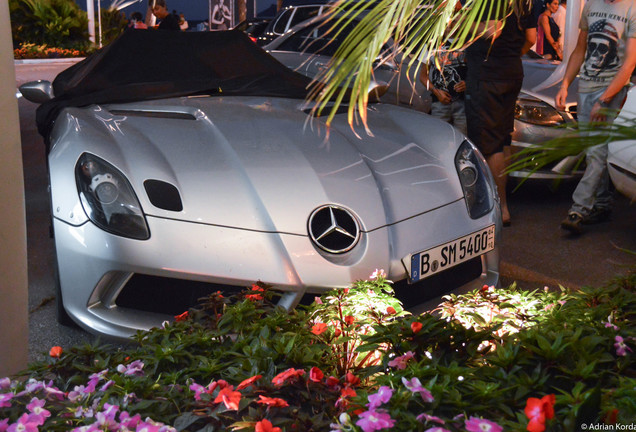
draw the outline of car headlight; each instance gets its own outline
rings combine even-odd
[[[467,140],[463,141],[455,157],[455,163],[470,217],[476,219],[483,216],[492,210],[494,203],[494,182],[491,175],[484,158],[474,145]]]
[[[135,239],[145,240],[151,236],[139,202],[130,184],[120,171],[104,160],[88,153],[84,153],[78,160],[75,171],[76,181],[81,202],[85,212],[92,222],[105,231],[118,235]]]
[[[531,96],[522,94],[516,101],[515,112],[515,119],[528,123],[543,126],[556,126],[565,124],[565,120],[561,114],[554,107],[549,104]]]

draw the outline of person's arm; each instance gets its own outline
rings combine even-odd
[[[617,95],[630,79],[636,65],[636,38],[629,38],[626,44],[624,61],[617,73],[601,96],[599,97],[599,101],[593,106],[590,115],[590,119],[593,121],[605,121],[605,115],[598,112],[602,109],[601,102],[608,103]]]
[[[555,98],[555,103],[558,109],[563,110],[565,109],[565,105],[568,93],[568,87],[576,77],[584,60],[587,47],[587,41],[588,31],[580,30],[576,45],[569,58],[564,77],[560,88]]]
[[[527,53],[530,49],[536,42],[537,36],[537,29],[535,28],[529,28],[525,29],[525,41],[523,46],[522,47],[521,51],[521,55],[523,55]]]
[[[443,90],[437,88],[429,81],[428,74],[428,66],[423,66],[425,67],[420,68],[420,73],[419,78],[421,83],[435,95],[439,101],[443,104],[448,104],[452,101],[450,94]]]

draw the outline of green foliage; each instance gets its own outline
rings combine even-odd
[[[77,49],[79,45],[88,45],[88,20],[85,12],[81,10],[73,0],[9,0],[10,13],[14,48],[19,48],[21,44],[27,43],[62,48],[72,48]]]
[[[103,46],[109,44],[121,34],[126,28],[128,22],[123,13],[115,8],[111,7],[111,8],[101,10],[102,45]]]
[[[388,428],[398,431],[425,431],[438,425],[451,432],[473,430],[476,423],[490,421],[509,431],[526,431],[530,418],[523,412],[528,407],[540,407],[541,415],[533,418],[550,431],[580,431],[583,424],[626,424],[636,420],[636,326],[636,274],[631,274],[599,288],[585,288],[576,292],[540,290],[527,292],[511,287],[500,289],[489,287],[461,296],[448,296],[437,310],[416,317],[404,312],[381,272],[369,281],[361,281],[349,289],[329,292],[311,305],[288,312],[274,304],[276,294],[261,282],[232,299],[216,293],[202,300],[200,306],[157,329],[138,333],[130,350],[96,344],[73,347],[49,361],[34,363],[16,379],[0,379],[0,416],[9,424],[38,420],[43,431],[64,431],[110,421],[109,430],[134,430],[149,425],[160,431],[268,430],[266,420],[283,431],[364,431]],[[35,415],[34,398],[51,417]],[[374,427],[367,420],[371,414],[375,420]]]

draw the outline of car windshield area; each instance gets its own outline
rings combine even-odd
[[[358,23],[357,21],[350,22],[345,25],[338,28],[334,28],[331,22],[326,20],[320,20],[299,30],[290,36],[275,49],[281,51],[301,52],[308,54],[314,54],[332,57],[351,33]],[[381,51],[386,52],[390,49],[386,44]]]

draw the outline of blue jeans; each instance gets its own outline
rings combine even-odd
[[[438,118],[451,124],[459,131],[463,134],[467,136],[467,127],[465,109],[465,104],[463,99],[453,101],[449,104],[444,104],[439,101],[432,102],[431,113],[432,116]]]
[[[586,150],[586,169],[572,196],[573,204],[570,209],[569,213],[576,213],[583,217],[588,216],[594,206],[600,209],[609,209],[612,203],[612,193],[610,189],[610,180],[607,168],[608,145],[606,143],[591,147]],[[580,125],[589,124],[591,109],[606,89],[590,93],[579,93],[577,112],[578,121]],[[626,86],[613,98],[610,104],[610,109],[619,110],[627,92]],[[615,114],[608,116],[607,122],[613,122]]]

